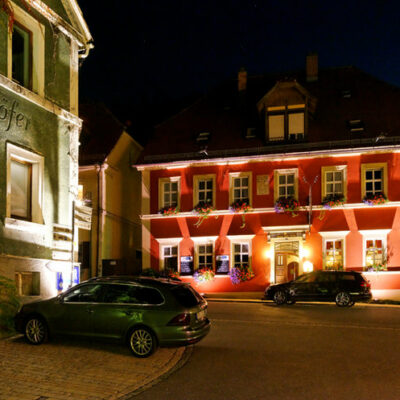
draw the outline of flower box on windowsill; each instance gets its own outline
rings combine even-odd
[[[382,272],[387,271],[387,265],[383,264],[372,264],[374,265],[366,266],[363,268],[365,272]]]
[[[333,194],[335,195],[326,195],[322,201],[323,208],[329,210],[336,207],[342,206],[345,204],[346,200],[344,196],[342,195],[337,195]]]
[[[159,210],[159,214],[163,215],[164,216],[170,216],[178,213],[179,211],[178,207],[176,206],[167,206],[165,207],[164,207]]]
[[[388,200],[386,196],[384,194],[380,193],[381,194],[368,194],[363,198],[363,202],[368,205],[370,206],[379,205],[385,204]]]
[[[245,228],[245,218],[244,214],[245,214],[251,210],[248,199],[241,199],[243,200],[238,200],[232,203],[230,207],[231,212],[238,213],[242,214],[242,223],[241,228]]]
[[[293,217],[297,216],[299,214],[295,213],[300,209],[300,204],[297,200],[292,197],[280,197],[275,203],[274,208],[276,213],[291,213]]]
[[[232,284],[236,285],[242,282],[248,281],[252,279],[255,275],[252,270],[253,269],[249,266],[242,266],[238,267],[234,267],[230,270],[229,274]]]
[[[230,207],[230,209],[232,212],[239,213],[246,213],[250,211],[251,209],[250,205],[249,204],[249,200],[247,199],[241,199],[243,200],[238,200],[232,203]]]
[[[215,272],[211,269],[207,268],[203,268],[198,270],[193,274],[193,279],[198,283],[209,282],[215,279]]]
[[[193,211],[195,213],[199,216],[199,218],[195,225],[197,228],[201,225],[203,221],[209,217],[209,214],[215,210],[211,204],[212,203],[200,201],[196,206]],[[215,217],[218,218],[218,216]]]

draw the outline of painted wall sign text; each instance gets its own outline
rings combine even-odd
[[[12,126],[26,130],[27,130],[30,123],[30,119],[22,113],[18,111],[19,102],[15,100],[11,101],[4,97],[0,101],[0,129],[5,131],[5,132],[9,131]]]

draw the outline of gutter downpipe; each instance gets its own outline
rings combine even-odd
[[[97,164],[96,169],[98,177],[97,188],[97,229],[96,252],[96,276],[102,276],[102,265],[100,265],[101,256],[102,252],[103,230],[104,224],[104,209],[103,205],[105,197],[104,194],[105,179],[104,172],[106,165],[104,164]]]

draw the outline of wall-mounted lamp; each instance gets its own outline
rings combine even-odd
[[[306,272],[312,272],[313,270],[313,266],[312,262],[308,261],[305,261],[303,264],[303,271]]]

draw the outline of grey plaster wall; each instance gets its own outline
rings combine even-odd
[[[45,73],[45,93],[46,97],[64,109],[69,110],[70,106],[70,42],[68,38],[57,29],[50,24],[46,24],[46,31],[45,54],[45,64],[46,68]]]
[[[7,71],[7,28],[6,28],[8,23],[6,14],[2,12],[0,12],[0,64],[0,74],[5,75],[6,75]]]
[[[71,210],[69,189],[70,173],[69,145],[70,137],[69,125],[55,115],[32,103],[4,89],[0,89],[0,110],[4,110],[0,115],[0,164],[6,167],[6,151],[7,143],[11,143],[43,156],[44,161],[43,212],[44,224],[50,227],[54,224],[71,225]],[[50,253],[52,229],[48,229],[47,238],[40,245],[36,238],[33,243],[27,242],[22,246],[18,237],[14,239],[0,234],[0,252],[19,255],[49,258]],[[5,190],[0,190],[0,218],[3,222],[6,215],[6,195]],[[6,168],[0,168],[0,187],[6,188]],[[22,114],[29,123],[25,126],[17,126],[15,119],[18,114]],[[10,114],[11,106],[16,111],[13,115],[14,120],[10,122],[7,118],[1,119],[5,114],[4,109]]]

